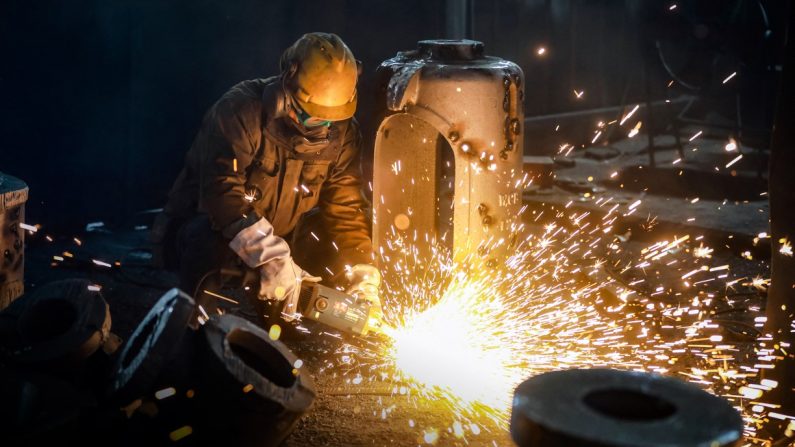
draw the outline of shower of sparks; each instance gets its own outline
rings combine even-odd
[[[753,341],[765,322],[759,307],[749,306],[754,332],[746,342],[727,340],[723,320],[713,316],[716,308],[732,309],[734,301],[727,292],[764,289],[770,281],[763,278],[731,278],[730,265],[711,265],[712,248],[685,234],[650,245],[635,258],[624,250],[621,236],[610,236],[617,220],[636,211],[640,201],[621,206],[601,198],[606,214],[600,218],[566,208],[543,212],[552,219],[535,231],[518,224],[519,238],[500,267],[483,265],[476,254],[457,260],[431,238],[416,234],[395,237],[380,254],[384,283],[382,293],[387,329],[384,343],[356,347],[346,344],[340,349],[341,364],[357,375],[354,384],[385,381],[395,396],[404,396],[415,403],[440,402],[450,410],[451,418],[461,429],[484,418],[506,428],[514,389],[520,382],[540,373],[562,369],[604,367],[651,372],[685,379],[727,399],[743,414],[748,445],[765,445],[757,435],[776,410],[776,404],[764,402],[764,393],[777,385],[759,376],[760,371],[770,370],[789,346],[762,336]],[[650,273],[677,262],[682,283],[669,285]],[[485,243],[482,254],[507,248],[503,240]],[[437,442],[435,428],[424,427],[429,441]],[[718,281],[724,283],[727,294],[711,292]],[[682,252],[692,252],[692,257],[681,257]]]

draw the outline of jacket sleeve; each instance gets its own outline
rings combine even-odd
[[[214,228],[223,232],[224,236],[231,239],[241,230],[254,223],[258,219],[250,203],[245,197],[246,170],[252,162],[261,137],[259,127],[261,117],[255,111],[235,106],[234,102],[221,100],[213,107],[205,118],[202,129],[197,137],[198,152],[200,159],[200,205],[208,214]]]
[[[320,207],[323,223],[339,249],[341,262],[350,265],[361,264],[373,264],[372,246],[370,232],[369,204],[362,193],[361,168],[359,158],[362,138],[358,125],[353,119],[348,126],[342,142],[342,149],[320,194]]]

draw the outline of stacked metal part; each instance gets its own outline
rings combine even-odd
[[[150,310],[118,353],[119,340],[111,332],[109,306],[88,280],[74,279],[48,284],[17,300],[0,315],[0,416],[6,437],[13,445],[36,445],[77,442],[119,445],[161,444],[189,437],[188,444],[209,445],[276,446],[287,437],[299,419],[313,404],[315,393],[312,378],[301,370],[297,357],[280,342],[271,339],[265,331],[248,321],[232,315],[214,316],[202,326],[196,323],[199,310],[192,298],[177,289],[165,293]]]
[[[267,332],[247,320],[231,315],[214,315],[202,326],[195,324],[198,310],[192,298],[177,289],[172,289],[160,299],[138,326],[120,354],[113,369],[107,396],[117,407],[123,407],[132,420],[125,432],[135,436],[137,430],[128,427],[144,426],[159,442],[169,438],[176,440],[188,435],[206,445],[277,446],[286,438],[302,415],[311,407],[315,397],[314,385],[310,376],[301,372],[297,357],[281,342],[270,338]],[[158,421],[151,421],[153,412]]]

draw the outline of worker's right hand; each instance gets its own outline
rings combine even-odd
[[[289,255],[285,257],[274,259],[260,266],[260,286],[259,295],[260,299],[284,301],[284,305],[282,311],[283,317],[289,321],[295,318],[302,281],[320,282],[321,278],[312,276],[299,267]]]
[[[274,234],[273,226],[266,218],[261,218],[255,223],[238,232],[232,240],[229,245],[249,267],[259,269],[261,278],[259,296],[264,299],[274,299],[286,302],[283,311],[286,319],[293,319],[292,315],[296,313],[301,281],[305,280],[318,282],[320,278],[313,277],[297,266],[290,255],[290,247],[284,239]]]

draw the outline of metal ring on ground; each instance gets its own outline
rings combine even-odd
[[[167,292],[159,299],[137,327],[123,348],[112,370],[109,394],[120,404],[126,404],[148,393],[166,365],[179,355],[185,348],[189,323],[195,312],[195,302],[191,297],[178,289],[174,288]]]
[[[728,402],[680,380],[646,373],[605,369],[573,370],[546,373],[529,379],[517,387],[514,396],[510,430],[513,439],[520,447],[563,446],[635,447],[725,447],[738,445],[742,441],[743,425],[742,418]]]
[[[100,293],[89,289],[90,281],[83,279],[69,279],[43,285],[28,295],[17,300],[3,312],[2,327],[3,339],[0,343],[2,353],[12,364],[29,366],[33,365],[62,367],[67,366],[76,366],[99,349],[109,336],[111,325],[111,319],[108,305]]]
[[[316,395],[313,381],[309,375],[296,369],[298,359],[283,343],[270,339],[266,331],[246,320],[232,315],[213,316],[203,328],[207,349],[203,364],[199,366],[203,379],[197,391],[197,404],[203,405],[210,422],[201,425],[213,429],[211,436],[219,436],[232,444],[248,446],[275,446],[280,444],[290,433],[301,416],[311,407]],[[240,437],[234,442],[229,440],[229,435]]]

